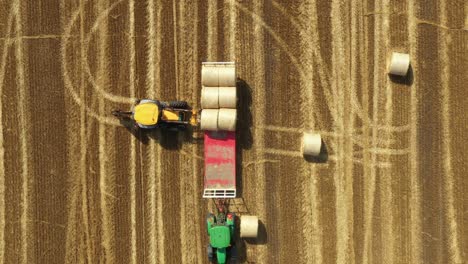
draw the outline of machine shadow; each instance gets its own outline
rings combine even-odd
[[[194,131],[190,126],[186,130],[178,131],[169,130],[161,128],[149,129],[144,129],[136,127],[134,121],[127,119],[120,119],[120,124],[124,127],[139,141],[146,146],[148,144],[150,139],[155,141],[159,143],[162,148],[169,150],[176,150],[181,148],[182,144],[187,143],[195,143],[201,139],[194,138]]]
[[[252,90],[250,86],[242,79],[238,79],[237,84],[237,92],[238,100],[237,107],[238,111],[236,132],[237,131],[236,136],[236,173],[237,197],[242,197],[243,193],[242,165],[243,163],[242,150],[246,149],[250,149],[252,147],[253,141],[251,129],[253,122],[252,114],[250,109],[252,102]]]

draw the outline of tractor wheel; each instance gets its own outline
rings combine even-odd
[[[237,91],[236,87],[219,87],[219,108],[236,108],[237,102]]]
[[[163,108],[168,107],[169,107],[169,103],[167,102],[160,101],[159,104],[159,106]]]
[[[215,260],[214,255],[214,251],[213,247],[209,244],[208,244],[207,248],[207,252],[208,260],[213,263],[214,263]]]
[[[218,109],[219,107],[219,88],[217,87],[203,87],[201,93],[201,108],[204,109]]]
[[[233,245],[230,250],[230,263],[237,263],[238,258],[238,254],[237,247],[234,245]]]
[[[171,101],[168,103],[169,107],[173,108],[184,109],[188,108],[188,103],[185,101]]]
[[[258,233],[258,217],[256,216],[241,216],[240,223],[240,237],[245,238],[256,238]]]
[[[320,154],[321,149],[322,141],[320,134],[306,133],[304,133],[303,136],[302,147],[302,151],[304,156],[319,156]]]
[[[201,130],[205,130],[216,131],[218,130],[218,119],[219,109],[205,109],[201,111],[200,126]]]
[[[224,108],[219,110],[218,121],[218,130],[235,131],[236,129],[237,113],[237,109],[230,109]]]

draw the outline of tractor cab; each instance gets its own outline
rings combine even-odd
[[[157,124],[158,122],[160,110],[158,105],[156,103],[148,102],[149,103],[144,103],[136,105],[133,112],[133,117],[135,121],[139,124],[146,126],[153,126]]]

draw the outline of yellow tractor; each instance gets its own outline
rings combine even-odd
[[[156,100],[148,99],[137,100],[136,105],[129,111],[114,110],[112,114],[122,120],[131,120],[137,128],[151,129],[159,127],[174,130],[183,130],[189,126],[200,127],[201,130],[209,130],[216,131],[220,130],[229,131],[235,131],[237,118],[237,98],[235,62],[203,62],[201,74],[202,83],[201,96],[201,110],[192,110],[185,101],[175,101],[165,102]]]
[[[144,99],[140,100],[137,100],[136,104],[131,111],[126,111],[116,110],[111,113],[119,119],[132,119],[137,127],[147,129],[151,129],[159,127],[178,130],[183,130],[188,126],[196,126],[198,122],[197,117],[197,111],[190,109],[186,101],[174,101],[166,102],[148,99]]]

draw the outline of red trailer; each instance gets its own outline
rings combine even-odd
[[[236,198],[236,141],[235,132],[227,131],[205,131],[204,136],[205,175],[204,180],[204,187],[203,198]]]

